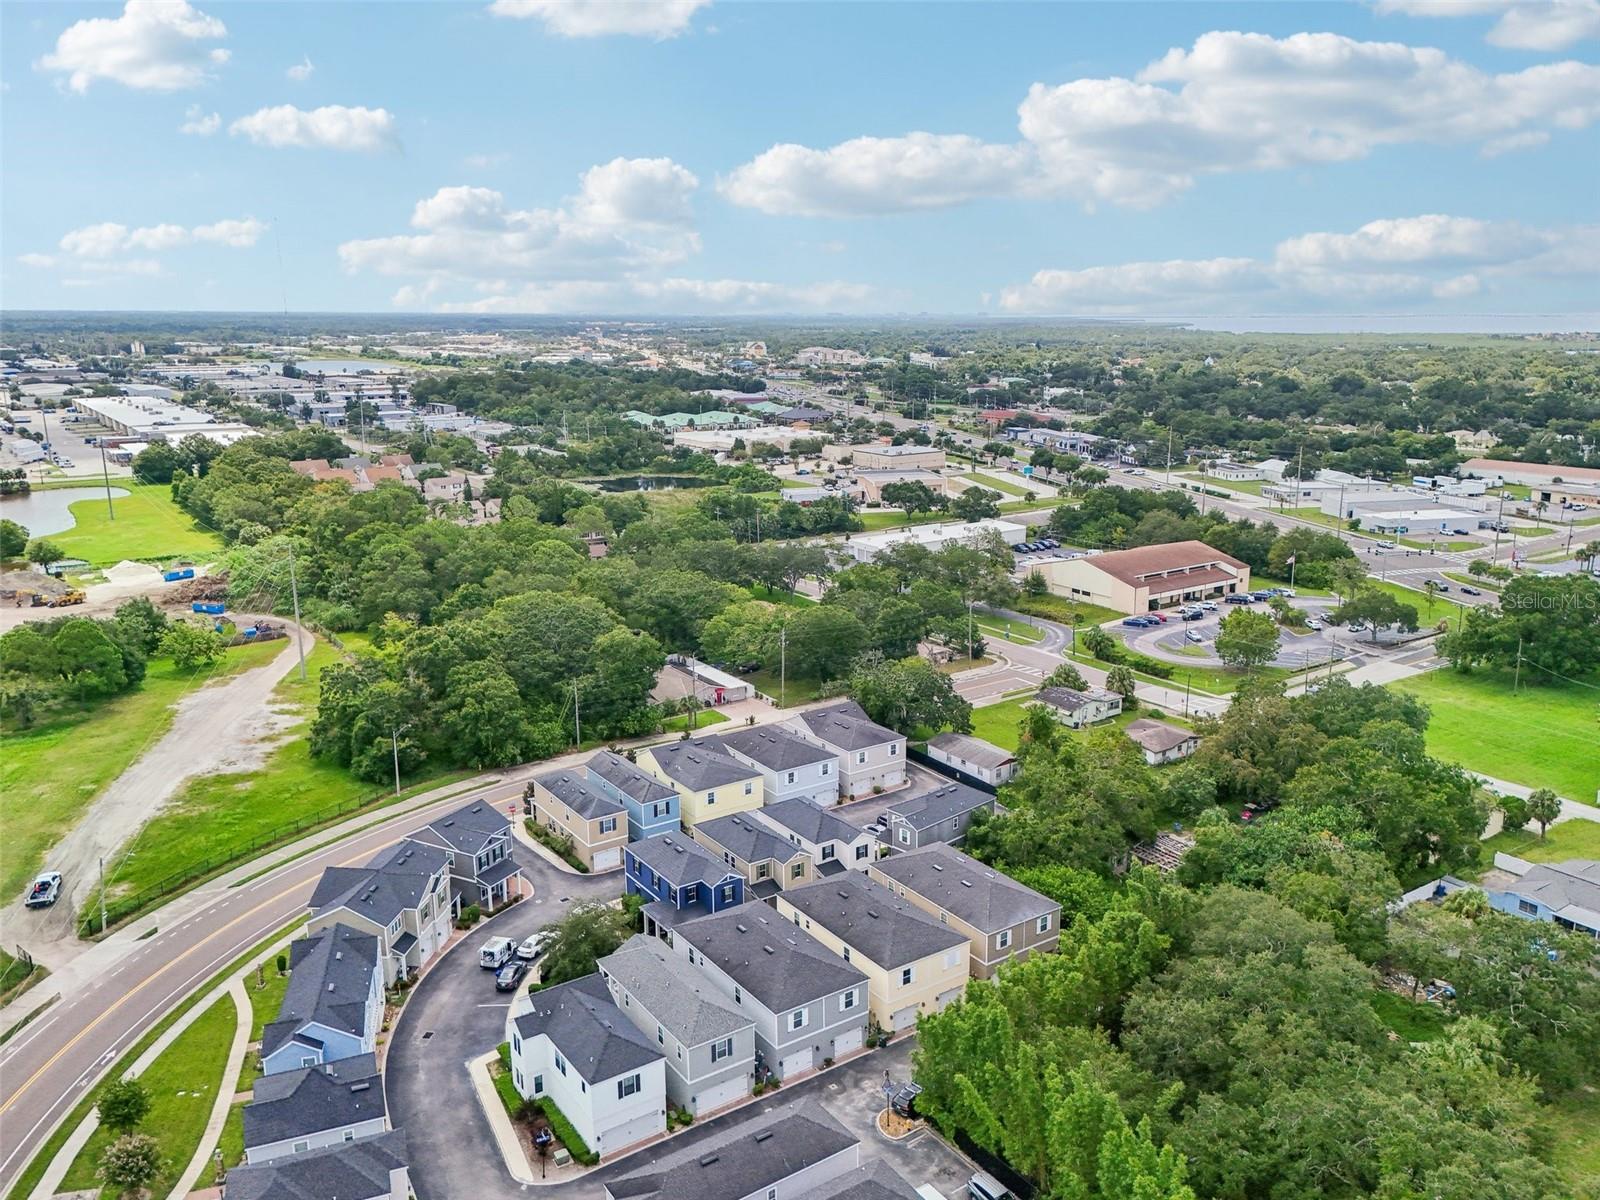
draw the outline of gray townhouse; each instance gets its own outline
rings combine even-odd
[[[896,851],[907,851],[938,843],[956,844],[962,841],[975,813],[982,810],[992,813],[997,812],[997,802],[993,795],[959,783],[951,783],[892,804],[882,819],[885,830],[884,840]]]
[[[267,1075],[375,1052],[384,1009],[383,978],[377,937],[338,922],[329,929],[292,942],[290,948],[291,974],[276,1019],[264,1027],[259,1049],[262,1071]]]
[[[409,1175],[409,1154],[404,1132],[396,1130],[363,1140],[279,1158],[256,1165],[242,1165],[229,1170],[222,1191],[222,1200],[314,1200],[333,1196],[341,1200],[410,1200],[413,1195]]]
[[[324,871],[311,895],[308,933],[317,933],[340,923],[377,936],[386,986],[419,970],[449,939],[453,912],[448,851],[408,838],[381,851],[362,868],[330,867]]]
[[[474,802],[432,822],[412,836],[414,840],[443,849],[447,853],[450,867],[452,897],[456,913],[471,904],[489,912],[500,906],[514,891],[519,895],[527,875],[514,859],[514,845],[509,816],[488,802]]]
[[[720,992],[753,1018],[759,1078],[766,1072],[783,1079],[820,1067],[826,1059],[836,1059],[863,1047],[867,1021],[868,990],[866,974],[834,954],[812,936],[782,920],[764,905],[752,905],[689,921],[674,931],[673,949],[706,976]]]
[[[755,1040],[753,1018],[715,989],[708,979],[658,939],[638,933],[597,964],[617,1007],[648,1038],[654,1039],[666,1061],[666,1097],[673,1106],[700,1116],[750,1095],[754,1078]]]
[[[892,855],[873,864],[868,877],[970,938],[970,974],[979,979],[992,978],[1004,962],[1027,958],[1031,953],[1055,951],[1059,945],[1061,910],[1060,904],[950,846],[939,843],[911,853]]]
[[[865,870],[872,860],[876,839],[864,830],[851,824],[832,812],[804,799],[793,799],[766,806],[750,814],[778,835],[804,850],[811,857],[817,877],[825,877],[845,869]]]
[[[253,1098],[242,1110],[245,1159],[251,1165],[376,1136],[388,1131],[384,1091],[374,1055],[368,1054],[332,1063],[264,1076],[254,1084]]]
[[[809,853],[798,845],[780,836],[758,819],[756,812],[725,816],[700,822],[691,832],[698,844],[744,876],[750,892],[759,899],[767,899],[784,888],[802,886],[812,881],[814,867]]]
[[[768,805],[795,798],[806,799],[822,805],[835,805],[839,797],[839,760],[836,752],[781,726],[755,726],[720,735],[718,739],[726,753],[760,770],[763,782],[764,803]]]
[[[841,795],[853,799],[903,786],[906,781],[906,737],[872,721],[858,703],[847,700],[820,708],[805,711],[788,723],[791,729],[824,745],[839,755],[839,787]]]

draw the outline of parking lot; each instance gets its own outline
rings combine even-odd
[[[1219,665],[1214,643],[1222,619],[1237,608],[1249,608],[1267,613],[1266,604],[1234,605],[1218,602],[1214,611],[1206,611],[1199,620],[1183,621],[1177,608],[1163,612],[1166,622],[1152,627],[1135,628],[1116,623],[1106,627],[1135,651],[1177,665]],[[1278,628],[1278,649],[1272,664],[1298,670],[1350,654],[1358,635],[1347,629],[1325,624],[1321,630]],[[1294,598],[1289,602],[1318,623],[1337,602],[1332,598]]]

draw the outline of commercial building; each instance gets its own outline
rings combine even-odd
[[[936,471],[946,466],[946,453],[940,448],[909,443],[898,445],[875,443],[852,445],[836,443],[823,448],[822,458],[839,463],[848,458],[856,471],[891,470],[913,470]]]
[[[918,545],[935,552],[952,545],[978,545],[997,537],[1008,546],[1020,541],[1026,536],[1026,525],[994,517],[971,522],[950,522],[910,526],[905,528],[853,535],[838,548],[859,562],[870,562],[887,549],[904,544]]]
[[[884,504],[884,489],[897,484],[912,483],[921,483],[936,495],[945,495],[948,491],[947,479],[936,472],[920,468],[886,468],[888,469],[857,470],[853,471],[853,481],[864,502],[870,504]]]
[[[1005,429],[1005,437],[1022,445],[1047,449],[1055,453],[1070,454],[1085,458],[1092,458],[1099,452],[1105,439],[1097,435],[1075,430],[1053,430],[1046,428],[1030,426],[1016,426]]]
[[[193,407],[154,397],[131,396],[115,397],[81,396],[73,398],[73,406],[115,433],[148,441],[162,441],[175,444],[190,434],[199,433],[225,446],[259,432],[242,423],[220,422],[212,415]]]
[[[1033,568],[1043,575],[1051,591],[1117,611],[1132,614],[1249,591],[1251,570],[1246,563],[1198,541],[1190,540],[1067,559],[1042,561]]]
[[[1600,468],[1590,468],[1494,459],[1472,458],[1461,464],[1457,469],[1458,476],[1475,477],[1528,486],[1535,493],[1531,498],[1551,501],[1549,497],[1539,494],[1548,489],[1558,488],[1561,484],[1591,487],[1600,486]]]
[[[1061,905],[948,845],[935,845],[912,853],[892,855],[871,865],[869,877],[932,916],[969,936],[970,968],[974,978],[990,979],[1004,962],[1024,959],[1033,953],[1054,951],[1059,944]]]
[[[936,919],[860,872],[848,872],[814,885],[780,894],[775,901],[777,912],[868,975],[870,1012],[881,1028],[897,1033],[914,1027],[918,1014],[939,1011],[963,994],[971,968],[968,935]]]
[[[764,425],[737,429],[709,428],[684,428],[672,434],[673,445],[713,453],[726,452],[734,449],[735,443],[741,441],[748,447],[764,442],[787,450],[793,441],[801,439],[814,439],[820,436],[816,431],[797,427]]]

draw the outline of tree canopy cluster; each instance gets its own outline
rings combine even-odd
[[[111,619],[64,616],[19,625],[0,636],[0,716],[20,726],[30,725],[41,715],[70,703],[102,700],[139,687],[145,677],[148,658],[160,649],[167,624],[165,616],[144,598],[125,601]]]

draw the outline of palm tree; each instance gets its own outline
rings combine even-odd
[[[1593,540],[1582,547],[1581,554],[1587,565],[1592,571],[1600,560],[1600,540]]]
[[[1424,587],[1427,597],[1427,607],[1430,617],[1433,610],[1440,592],[1440,586],[1434,579],[1429,579],[1424,582]]]

